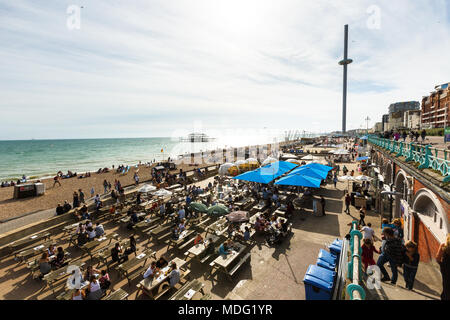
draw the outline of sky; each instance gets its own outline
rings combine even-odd
[[[342,105],[342,69],[344,24],[349,24],[349,58],[353,59],[348,72],[347,129],[365,128],[368,116],[370,128],[387,112],[389,104],[400,101],[419,101],[437,85],[450,81],[450,38],[448,33],[450,22],[450,2],[443,0],[410,0],[382,1],[348,0],[337,1],[263,0],[187,0],[153,1],[50,0],[40,1],[3,0],[0,5],[0,140],[19,139],[42,139],[173,136],[174,131],[196,129],[206,132],[226,132],[243,130],[295,130],[317,132],[327,132],[341,129]]]

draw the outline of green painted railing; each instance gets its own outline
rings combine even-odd
[[[419,164],[418,169],[432,169],[440,173],[444,177],[443,180],[444,183],[450,182],[450,162],[447,158],[447,150],[444,150],[430,147],[430,145],[418,145],[418,144],[402,142],[378,137],[371,134],[368,138],[368,142],[379,147],[380,147],[396,157],[405,157],[405,162],[415,162]]]

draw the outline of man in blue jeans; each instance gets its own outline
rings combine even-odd
[[[383,275],[382,281],[387,281],[391,280],[391,283],[395,285],[398,277],[397,267],[401,265],[404,259],[404,248],[402,244],[401,240],[395,237],[393,229],[389,227],[385,227],[382,232],[385,238],[385,243],[381,254],[378,259],[377,264],[380,270]],[[384,266],[388,261],[392,272],[392,280],[389,276]]]

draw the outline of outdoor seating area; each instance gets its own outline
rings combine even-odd
[[[92,220],[85,220],[63,226],[58,234],[40,233],[9,244],[11,254],[9,258],[16,264],[26,266],[32,275],[23,281],[35,289],[41,299],[69,300],[80,295],[81,290],[87,299],[93,298],[89,291],[100,282],[102,292],[95,298],[108,300],[137,299],[171,299],[175,300],[210,299],[212,293],[205,292],[206,288],[237,281],[241,270],[249,268],[252,252],[262,245],[274,246],[292,231],[291,217],[295,210],[293,202],[313,194],[315,188],[321,188],[320,178],[310,178],[306,188],[296,180],[293,184],[271,183],[275,179],[297,178],[298,173],[289,174],[297,165],[290,162],[272,162],[264,167],[234,177],[222,175],[211,177],[201,187],[174,185],[161,189],[152,188],[148,185],[101,209]],[[48,250],[50,246],[61,247],[64,253],[63,266],[54,268],[50,260],[56,256]],[[95,227],[102,229],[101,234],[87,232]],[[50,269],[43,268],[48,264],[52,265]],[[82,274],[79,282],[77,272]],[[324,178],[327,173],[322,172]]]

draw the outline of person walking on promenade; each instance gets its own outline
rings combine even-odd
[[[59,180],[60,179],[58,175],[57,175],[53,178],[54,182],[53,186],[54,188],[57,183],[60,187],[61,185],[61,184]]]
[[[103,182],[104,190],[104,194],[106,194],[108,189],[108,183],[106,179],[105,178]]]
[[[366,226],[366,224],[364,220],[366,215],[365,213],[365,209],[363,208],[362,207],[359,211],[360,217],[360,219],[358,223],[358,226]]]
[[[77,190],[79,191],[79,199],[80,203],[86,204],[85,203],[85,196],[83,191],[82,190],[82,189]]]
[[[323,196],[320,196],[320,201],[322,209],[322,216],[325,216],[326,215],[325,210],[326,201]]]
[[[346,175],[347,175],[348,171],[347,167],[344,165],[343,168],[343,174]]]
[[[364,268],[364,272],[366,272],[368,267],[369,266],[374,265],[376,264],[373,257],[373,253],[375,252],[379,254],[381,253],[374,247],[372,240],[368,238],[364,238],[363,241],[363,245],[361,246],[362,250],[361,258]]]
[[[385,238],[385,242],[382,248],[382,252],[378,259],[377,264],[383,276],[381,281],[387,281],[391,280],[391,284],[395,285],[397,281],[398,276],[398,272],[397,267],[403,263],[404,257],[404,247],[399,239],[395,238],[393,229],[389,227],[384,227],[383,234]],[[388,261],[392,272],[392,280],[389,276],[384,266]]]
[[[406,131],[403,131],[402,135],[403,141],[404,143],[406,141],[407,135]]]
[[[441,294],[441,300],[450,300],[450,234],[447,233],[446,242],[440,245],[436,258],[436,260],[439,264],[442,277],[442,282],[443,290]]]
[[[405,258],[403,268],[403,272],[404,278],[406,285],[406,289],[412,290],[420,259],[420,255],[417,251],[417,243],[410,241],[408,241],[405,246],[406,247]]]
[[[420,135],[419,131],[416,131],[415,134],[415,142],[419,142],[418,141]]]
[[[335,175],[333,179],[333,183],[335,188],[337,188],[337,184],[338,180],[337,176]]]
[[[77,192],[75,191],[74,190],[73,197],[73,208],[75,208],[79,207],[80,202],[79,201],[79,197]]]
[[[347,191],[345,198],[345,213],[349,214],[350,216],[350,211],[351,197]]]
[[[426,131],[424,128],[421,133],[422,143],[424,143],[426,135]]]
[[[95,191],[94,187],[92,187],[90,191],[91,197],[91,198],[94,197]]]

